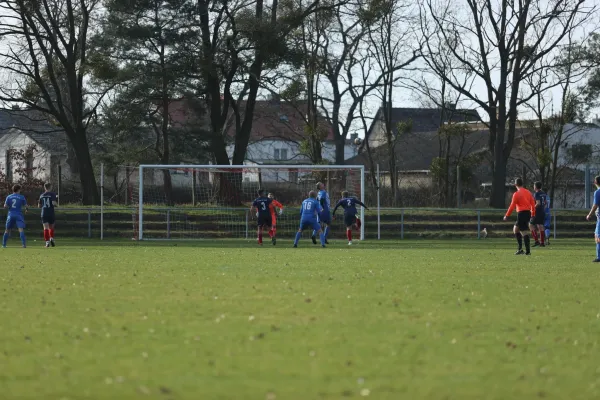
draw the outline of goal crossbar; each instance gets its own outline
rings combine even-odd
[[[166,165],[158,164],[145,164],[139,166],[139,183],[138,238],[140,240],[144,240],[143,230],[144,216],[144,170],[151,169],[155,170],[168,169],[178,170],[185,169],[195,170],[198,169],[221,171],[226,170],[263,169],[270,170],[282,169],[280,170],[339,170],[355,170],[360,171],[360,199],[364,204],[365,198],[365,167],[362,165],[217,165],[213,164],[205,165],[183,164]],[[364,240],[365,236],[364,232],[365,226],[364,220],[365,216],[365,210],[361,206],[360,213],[362,222],[360,230],[360,239]]]

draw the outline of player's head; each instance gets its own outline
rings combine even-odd
[[[534,187],[536,191],[538,191],[542,190],[542,183],[540,181],[536,181],[534,184]]]
[[[316,185],[317,190],[323,190],[325,187],[324,183],[320,182],[319,181]]]
[[[51,184],[52,183],[46,183],[44,184],[44,188],[46,191],[50,191],[52,187]]]
[[[349,192],[345,190],[343,192],[342,190],[342,194],[341,192],[343,198],[347,198],[349,196]]]
[[[515,181],[515,185],[518,189],[519,188],[523,187],[523,179],[521,178],[517,178]]]
[[[263,189],[259,189],[257,192],[258,196],[260,197],[264,197],[265,193],[265,190]]]
[[[272,193],[268,193],[268,198],[273,199],[274,199],[274,194]]]
[[[599,189],[600,187],[600,176],[596,176],[594,179],[595,184]]]
[[[13,189],[13,193],[19,193],[21,189],[21,186],[17,184],[18,185],[14,185],[12,189]]]
[[[316,199],[317,197],[317,193],[314,191],[310,191],[309,194],[309,198],[313,198]]]

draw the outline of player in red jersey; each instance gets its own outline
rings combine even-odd
[[[269,208],[271,215],[271,220],[272,224],[271,228],[268,233],[272,241],[272,245],[276,245],[276,227],[277,215],[276,208],[280,209],[279,210],[279,215],[282,215],[284,206],[279,202],[275,199],[273,193],[269,193],[268,198],[272,200],[271,205],[270,203]]]

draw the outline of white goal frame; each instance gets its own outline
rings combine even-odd
[[[283,169],[328,170],[343,170],[354,169],[360,171],[360,183],[361,187],[360,196],[360,200],[364,205],[365,197],[365,169],[364,165],[217,165],[213,164],[207,165],[179,164],[168,165],[158,164],[145,164],[139,166],[139,175],[138,224],[138,240],[144,240],[143,233],[143,213],[144,209],[143,205],[144,179],[144,169],[212,169],[216,170],[231,169],[275,169],[279,168]],[[360,211],[362,224],[360,230],[360,240],[364,240],[365,222],[365,209],[361,206]]]

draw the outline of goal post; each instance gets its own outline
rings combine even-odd
[[[138,166],[137,179],[132,177],[131,182],[137,184],[138,188],[132,188],[133,197],[137,197],[137,209],[134,218],[134,237],[139,240],[158,239],[197,239],[221,237],[254,238],[253,215],[249,215],[249,206],[256,197],[258,188],[274,193],[276,199],[284,205],[284,214],[277,217],[277,237],[292,236],[298,227],[300,203],[308,196],[308,191],[315,190],[317,181],[324,183],[329,194],[332,208],[340,197],[343,189],[365,202],[365,167],[360,165],[149,165]],[[341,219],[334,223],[330,231],[334,237],[341,237]],[[360,239],[365,240],[365,222],[360,227]],[[365,221],[365,209],[360,206],[360,220]]]

